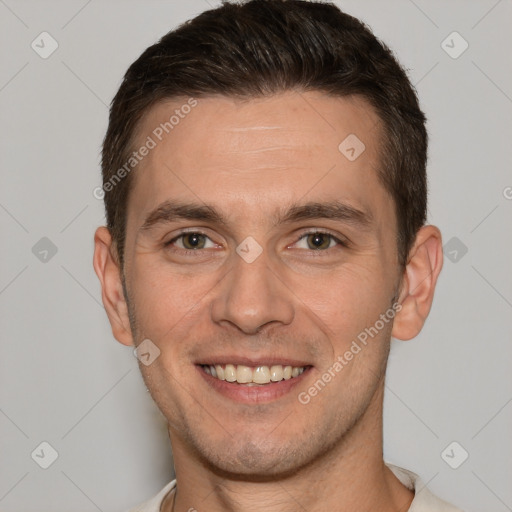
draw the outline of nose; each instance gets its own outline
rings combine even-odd
[[[246,334],[254,334],[259,332],[263,327],[271,324],[275,326],[279,324],[286,325],[290,324],[294,317],[293,294],[276,275],[277,271],[270,267],[264,250],[257,259],[249,263],[237,255],[234,255],[234,266],[223,281],[217,295],[214,299],[211,308],[212,319],[215,323],[234,326]]]

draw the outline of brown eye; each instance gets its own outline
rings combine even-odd
[[[348,247],[349,243],[344,239],[326,231],[313,230],[302,233],[298,240],[293,244],[294,248],[306,250],[321,253],[331,254],[331,250],[339,249]]]
[[[317,232],[319,233],[314,233],[307,235],[307,240],[308,248],[313,250],[326,249],[330,247],[332,236],[326,233]]]
[[[188,233],[181,235],[182,243],[185,249],[200,249],[204,248],[206,236],[199,233]]]
[[[215,245],[209,238],[208,236],[202,233],[189,231],[191,232],[184,232],[165,243],[166,248],[175,251],[191,251],[191,252],[202,249],[206,249],[214,247]]]

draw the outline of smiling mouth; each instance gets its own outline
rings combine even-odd
[[[216,379],[248,386],[264,385],[292,379],[302,374],[309,366],[298,367],[287,365],[283,365],[261,366],[253,367],[242,365],[224,364],[222,365],[200,365],[203,371]]]

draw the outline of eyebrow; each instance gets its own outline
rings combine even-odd
[[[309,202],[302,204],[293,204],[285,211],[279,211],[273,215],[273,225],[294,223],[298,221],[322,219],[342,221],[360,228],[367,228],[373,223],[373,217],[370,212],[364,211],[337,200],[326,202]],[[207,222],[227,226],[228,222],[216,208],[210,205],[189,203],[168,200],[162,203],[148,214],[138,231],[148,231],[155,226],[180,220],[191,220],[201,222]]]

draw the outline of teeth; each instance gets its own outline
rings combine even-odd
[[[261,384],[265,384],[270,382],[271,381],[271,377],[270,370],[267,366],[260,366],[255,369],[252,376],[252,380],[254,383]]]
[[[236,368],[232,365],[231,364],[227,364],[224,371],[225,380],[229,382],[235,382],[237,379],[237,372]]]
[[[253,368],[243,365],[226,364],[225,366],[219,365],[202,365],[206,373],[221,380],[225,380],[229,382],[236,382],[240,384],[252,385],[259,384],[267,384],[271,382],[278,382],[282,380],[287,380],[298,376],[304,372],[305,367],[294,367],[290,366],[274,365],[269,368],[268,366],[261,366]]]
[[[216,373],[217,378],[221,380],[225,380],[225,372],[221,365],[216,365],[215,367]]]
[[[284,376],[283,366],[279,365],[275,365],[270,368],[270,377],[273,382],[277,382],[283,380]]]
[[[253,381],[253,372],[251,368],[246,366],[240,365],[237,366],[236,375],[236,381],[239,383],[248,383]]]

